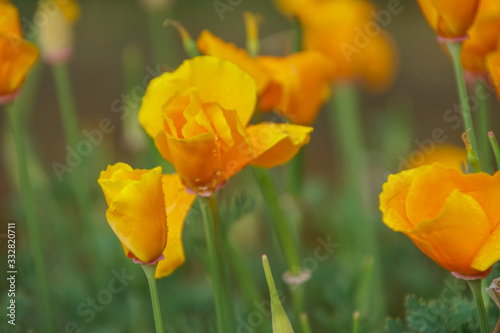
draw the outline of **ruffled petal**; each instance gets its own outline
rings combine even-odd
[[[250,164],[256,166],[271,168],[285,163],[292,159],[302,146],[308,143],[310,139],[310,134],[314,128],[304,126],[288,124],[262,123],[261,124],[248,126],[246,130],[250,139],[255,156],[254,160]]]

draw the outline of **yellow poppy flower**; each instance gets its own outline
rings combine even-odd
[[[464,37],[471,26],[475,18],[477,10],[479,6],[480,0],[463,0],[459,1],[451,0],[418,0],[418,2],[426,19],[435,32],[440,36],[447,38],[453,38]]]
[[[391,175],[383,187],[383,191],[380,196],[380,209],[383,214],[383,220],[386,225],[395,231],[401,232],[408,236],[421,251],[445,269],[463,276],[478,277],[487,274],[491,266],[500,259],[498,240],[500,236],[500,209],[498,203],[500,199],[500,172],[492,176],[486,173],[464,174],[456,169],[444,167],[440,164],[432,164],[405,171],[395,175]]]
[[[500,36],[500,1],[494,0],[481,0],[475,21],[468,31],[469,38],[463,42],[462,59],[463,68],[471,72],[475,72],[479,74],[487,70],[485,57],[489,53],[495,50],[497,45],[497,41]]]
[[[16,7],[9,3],[0,3],[0,103],[9,102],[22,85],[28,72],[35,63],[39,55],[38,49],[32,44],[27,42],[22,39],[19,14]]]
[[[106,214],[109,225],[121,242],[128,258],[135,258],[146,263],[158,259],[162,254],[167,243],[167,223],[165,203],[162,182],[161,166],[151,170],[144,170],[132,169],[128,164],[118,163],[101,172],[98,182],[102,188],[108,207]]]
[[[395,45],[390,35],[381,28],[371,14],[376,11],[374,6],[370,2],[362,0],[338,0],[318,2],[311,6],[306,6],[297,14],[303,28],[303,42],[305,50],[316,50],[328,55],[337,67],[336,80],[358,83],[374,91],[382,91],[388,88],[393,82],[398,66],[398,58]]]
[[[417,150],[411,153],[406,166],[408,168],[413,168],[425,165],[430,165],[434,163],[439,163],[447,167],[454,168],[458,170],[463,170],[463,166],[467,164],[467,153],[464,148],[449,144],[439,144],[429,152],[426,150]]]
[[[334,75],[334,67],[330,59],[326,56],[319,52],[313,51],[304,51],[284,57],[272,57],[266,56],[258,57],[257,60],[271,74],[271,82],[261,96],[259,100],[259,106],[262,111],[271,110],[276,110],[292,122],[296,124],[307,125],[311,124],[316,118],[318,112],[322,105],[328,99],[330,88],[330,83]]]
[[[173,164],[184,185],[196,194],[208,196],[225,184],[228,179],[249,163],[269,167],[285,163],[292,158],[300,147],[308,142],[312,128],[297,125],[265,123],[247,126],[253,113],[256,99],[256,82],[245,72],[231,62],[208,56],[201,56],[185,61],[174,73],[165,73],[152,80],[147,89],[139,114],[140,123],[154,140],[156,146],[162,155]]]

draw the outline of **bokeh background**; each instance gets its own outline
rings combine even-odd
[[[195,39],[203,29],[208,29],[216,35],[241,47],[245,46],[244,10],[262,14],[261,37],[261,54],[283,55],[289,52],[292,35],[291,22],[277,11],[271,0],[243,0],[220,18],[211,0],[179,0],[170,13],[150,17],[137,0],[81,1],[81,17],[76,28],[76,44],[70,67],[80,123],[87,130],[97,128],[101,119],[110,118],[116,128],[112,133],[104,135],[103,143],[96,146],[82,167],[88,168],[90,188],[94,199],[95,238],[84,231],[68,188],[58,182],[51,165],[55,161],[63,162],[67,153],[58,110],[58,105],[51,71],[44,64],[38,67],[39,83],[29,118],[27,132],[31,139],[33,152],[39,161],[35,183],[39,185],[37,194],[53,307],[59,332],[129,332],[151,332],[153,324],[147,285],[140,269],[123,257],[119,243],[105,221],[105,201],[97,185],[98,172],[119,161],[127,162],[136,167],[147,167],[149,162],[137,160],[124,138],[122,122],[115,106],[134,84],[127,86],[124,70],[124,53],[140,54],[145,74],[135,79],[138,85],[152,71],[175,69],[186,57],[180,38],[172,27],[164,27],[163,34],[167,54],[159,62],[153,55],[154,44],[149,33],[150,26],[171,18],[181,22]],[[376,198],[387,175],[398,171],[400,161],[423,142],[427,142],[435,128],[443,128],[449,143],[460,144],[461,127],[456,130],[443,121],[443,113],[458,103],[451,63],[437,42],[415,1],[401,0],[402,12],[393,16],[386,28],[393,37],[399,54],[398,74],[391,90],[377,95],[362,93],[364,135],[370,150],[370,178],[372,201],[377,204]],[[308,287],[307,306],[315,332],[327,332],[326,326],[349,327],[352,310],[345,300],[354,297],[349,274],[336,260],[350,247],[338,237],[338,217],[334,203],[342,193],[331,191],[342,177],[340,155],[333,141],[324,109],[314,124],[315,130],[306,151],[306,196],[310,198],[305,207],[305,222],[300,231],[306,240],[303,253],[310,255],[320,237],[330,237],[340,246],[327,261],[321,262]],[[204,242],[196,206],[190,213],[185,232],[187,263],[171,276],[159,281],[165,326],[169,332],[205,332],[214,320],[211,289],[203,267],[203,254],[198,253]],[[405,296],[413,293],[428,299],[437,296],[449,274],[420,253],[404,236],[388,230],[380,220],[377,230],[381,249],[387,316],[402,316]],[[226,203],[228,220],[235,222],[232,234],[234,244],[241,248],[259,285],[262,299],[267,297],[260,261],[260,254],[270,250],[276,281],[285,266],[283,259],[269,243],[268,229],[255,223],[267,219],[257,190],[246,170],[221,193],[221,201]],[[12,166],[11,143],[5,114],[0,114],[3,146],[0,165],[2,234],[6,233],[6,222],[17,221],[18,301],[18,330],[39,332],[40,311],[38,307],[28,239]],[[113,276],[124,269],[134,278],[127,287],[99,310],[81,313],[89,308],[88,298],[95,298]],[[30,20],[36,7],[36,1],[14,1],[26,21]],[[493,126],[498,123],[498,104],[492,91]],[[243,319],[250,311],[240,301],[236,306]],[[372,1],[381,9],[387,8],[387,1]],[[277,168],[276,176],[283,181],[281,168]],[[6,242],[1,240],[2,253],[6,253]],[[0,299],[3,308],[6,298],[3,292]],[[47,203],[53,199],[61,205]],[[235,289],[236,299],[242,295]],[[268,326],[261,332],[271,332]],[[231,211],[236,206],[238,215]],[[7,286],[2,279],[0,286]]]

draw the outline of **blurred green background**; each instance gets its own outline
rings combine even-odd
[[[124,49],[140,50],[143,54],[143,76],[138,77],[139,82],[151,71],[175,69],[186,57],[180,38],[171,26],[163,29],[164,42],[169,52],[160,63],[154,60],[147,14],[137,0],[106,1],[81,1],[81,17],[76,28],[76,46],[70,67],[81,127],[88,130],[97,128],[101,119],[110,117],[117,130],[105,135],[103,143],[95,147],[88,159],[89,183],[94,199],[95,238],[86,233],[80,222],[72,196],[64,182],[58,183],[51,166],[53,161],[63,162],[67,153],[60,121],[57,100],[51,72],[43,65],[40,69],[40,82],[28,120],[32,149],[41,163],[34,182],[37,187],[38,206],[57,332],[131,332],[150,332],[153,328],[153,317],[145,278],[139,268],[124,258],[118,241],[105,221],[105,201],[97,185],[98,172],[119,161],[127,162],[136,167],[146,167],[149,162],[140,165],[123,139],[120,114],[113,108],[127,90],[123,68]],[[443,128],[450,143],[460,144],[461,127],[456,130],[443,121],[443,113],[458,103],[451,64],[436,41],[434,33],[425,21],[416,2],[404,0],[401,14],[394,15],[386,28],[394,38],[400,57],[399,72],[391,90],[381,95],[362,94],[363,118],[366,141],[370,149],[370,194],[374,205],[387,174],[396,172],[401,158],[430,138],[434,128]],[[322,112],[314,124],[315,130],[306,151],[306,176],[304,222],[299,233],[305,241],[303,254],[307,258],[318,245],[318,238],[331,239],[341,246],[325,261],[320,263],[308,285],[306,304],[315,332],[329,332],[328,327],[336,327],[335,333],[350,331],[352,306],[349,300],[355,297],[352,273],[348,270],[349,246],[340,238],[342,213],[339,209],[342,193],[330,190],[341,180],[339,153],[335,153],[326,113]],[[214,310],[210,284],[205,276],[202,233],[198,210],[194,207],[190,213],[184,232],[187,263],[172,275],[158,282],[167,332],[208,332],[214,324]],[[277,11],[270,0],[243,0],[220,18],[211,0],[178,0],[171,13],[158,15],[153,21],[157,25],[167,18],[172,18],[182,23],[195,39],[204,28],[243,48],[245,41],[243,11],[250,11],[263,14],[261,29],[261,53],[281,55],[288,53],[291,36],[291,23]],[[267,219],[257,187],[252,181],[252,173],[245,169],[221,194],[223,216],[236,223],[232,231],[232,242],[241,249],[258,284],[261,301],[268,298],[259,256],[269,251],[275,279],[279,281],[285,265],[270,231],[263,222]],[[407,238],[391,231],[376,216],[381,255],[388,316],[402,316],[406,294],[416,294],[423,297],[437,297],[449,274],[419,252]],[[6,117],[2,114],[0,121],[3,131],[3,152],[0,166],[2,235],[6,233],[6,222],[17,221],[17,258],[18,264],[17,327],[20,332],[39,332],[40,315],[24,219],[13,175],[8,166],[11,161]],[[106,305],[90,311],[92,298],[105,295],[110,279],[124,271],[135,278]],[[243,324],[256,309],[246,304],[235,282],[236,310]],[[36,6],[35,2],[13,1],[19,6],[23,18],[30,21]],[[498,122],[499,107],[492,93],[493,114],[492,129]],[[381,325],[367,322],[366,332],[381,331]],[[280,188],[284,187],[283,168],[276,168]],[[255,332],[271,332],[267,322]],[[380,10],[387,7],[387,1],[374,1]],[[0,299],[3,310],[7,296],[2,293]],[[1,240],[2,253],[6,253],[6,241]],[[2,320],[0,330],[9,329]],[[2,290],[8,285],[2,280]]]

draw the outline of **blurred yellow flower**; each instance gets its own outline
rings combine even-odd
[[[386,225],[395,231],[401,232],[408,236],[423,253],[447,270],[469,278],[482,277],[488,273],[491,266],[500,259],[499,243],[500,231],[500,211],[498,203],[500,199],[500,172],[492,176],[485,173],[464,174],[456,169],[448,168],[438,163],[407,170],[395,175],[391,175],[383,187],[383,191],[380,196],[380,209],[383,214],[383,220]]]
[[[162,255],[167,243],[167,223],[166,212],[162,182],[161,166],[151,170],[144,170],[132,169],[128,164],[118,163],[101,172],[98,182],[102,189],[108,206],[106,216],[110,226],[121,242],[126,255],[130,258],[135,258],[146,263],[156,260]]]
[[[77,2],[73,0],[40,0],[37,11],[47,14],[50,7],[50,15],[46,23],[40,26],[38,36],[40,46],[44,60],[51,64],[67,62],[72,57],[74,40],[74,26],[80,15],[80,8]]]
[[[0,3],[0,103],[9,102],[22,85],[28,72],[35,63],[39,55],[38,49],[34,45],[23,40],[21,30],[19,14],[17,8],[8,2]]]
[[[481,73],[487,71],[486,60],[486,55],[496,49],[498,40],[500,36],[500,1],[496,0],[481,0],[475,21],[474,22],[468,32],[469,38],[464,41],[462,53],[462,62],[464,69],[465,69],[471,72],[477,72]]]
[[[396,74],[399,62],[395,45],[390,35],[382,29],[372,15],[377,10],[369,1],[361,0],[337,0],[335,1],[311,1],[310,5],[304,7],[296,14],[301,22],[303,30],[303,41],[305,50],[316,50],[324,53],[330,57],[337,69],[337,80],[358,83],[373,91],[378,92],[385,90],[393,83]]]
[[[497,49],[497,50],[488,54],[486,58],[486,63],[488,71],[490,76],[490,80],[492,84],[496,90],[497,94],[497,97],[500,98],[500,50]]]
[[[225,184],[228,179],[246,165],[250,163],[258,166],[271,167],[288,162],[308,140],[312,128],[302,126],[286,124],[263,123],[256,125],[248,125],[253,113],[256,99],[256,86],[253,78],[231,62],[208,56],[201,56],[185,61],[174,73],[164,73],[150,82],[139,113],[140,123],[154,140],[156,146],[162,155],[173,164],[184,185],[198,195],[208,196]]]
[[[315,119],[320,108],[328,97],[330,83],[333,79],[335,71],[333,63],[328,57],[317,51],[306,51],[297,53],[284,57],[261,56],[254,58],[249,55],[246,50],[237,48],[234,44],[227,43],[207,31],[203,31],[197,42],[199,48],[202,53],[231,61],[249,74],[256,81],[259,98],[259,106],[262,111],[268,111],[275,110],[287,118],[293,123],[303,125],[310,125]]]
[[[450,168],[454,168],[458,170],[463,170],[463,166],[467,164],[467,153],[464,148],[449,144],[439,144],[434,147],[431,152],[421,149],[423,150],[418,151],[420,154],[413,152],[410,156],[415,156],[418,154],[418,159],[409,157],[407,168],[414,168],[425,165],[429,165],[435,163],[439,163],[445,166]]]
[[[437,34],[442,37],[449,38],[465,37],[468,29],[470,28],[475,18],[477,10],[479,6],[480,0],[463,0],[459,1],[451,0],[417,0],[425,17],[430,25]]]

